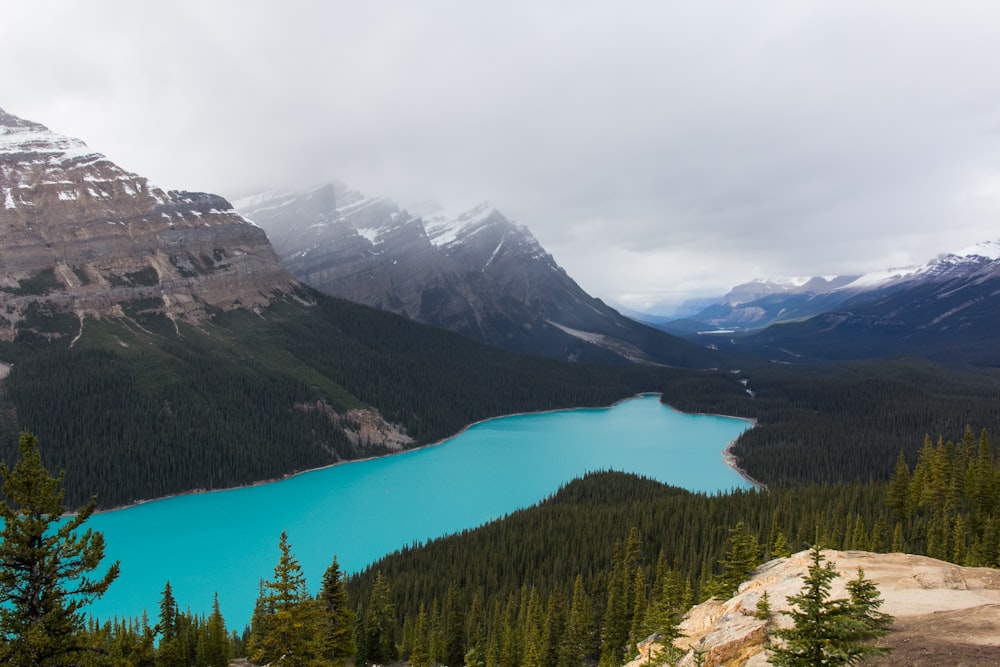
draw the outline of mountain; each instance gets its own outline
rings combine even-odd
[[[655,323],[659,328],[694,341],[705,341],[708,334],[727,334],[714,340],[723,347],[781,362],[809,359],[859,359],[913,355],[944,362],[968,362],[990,365],[1000,364],[994,343],[1000,331],[1000,242],[988,241],[940,256],[922,265],[878,271],[858,276],[764,281],[760,280],[736,286],[720,300],[690,317]]]
[[[679,335],[690,335],[701,331],[724,330],[740,331],[763,328],[775,322],[793,320],[811,316],[822,312],[850,295],[841,289],[857,280],[858,276],[839,276],[830,278],[816,277],[804,279],[770,280],[756,280],[736,286],[720,299],[705,306],[697,312],[688,313],[683,317],[656,323],[661,329]]]
[[[712,352],[626,318],[579,287],[543,248],[527,228],[509,221],[496,207],[486,204],[452,215],[430,207],[410,213],[387,199],[366,197],[337,183],[299,192],[270,192],[234,202],[238,210],[266,230],[283,263],[299,280],[326,293],[432,324],[505,349],[576,361],[617,362],[633,361],[683,366],[714,366],[719,362]]]
[[[945,362],[968,362],[987,365],[1000,365],[996,342],[1000,334],[1000,242],[984,242],[938,258],[921,266],[865,275],[832,292],[830,298],[839,299],[817,316],[798,322],[791,322],[770,327],[740,342],[779,359],[790,360],[805,356],[824,359],[870,358],[887,356],[914,355]]]
[[[38,330],[39,314],[62,315],[77,319],[76,336],[86,316],[120,315],[124,311],[162,314],[172,320],[196,323],[206,320],[211,309],[261,308],[292,289],[296,282],[280,265],[263,231],[243,218],[223,198],[210,194],[160,190],[141,176],[125,171],[80,141],[54,133],[38,123],[23,120],[0,110],[0,228],[3,240],[0,252],[0,341],[28,335],[65,335],[69,333]]]
[[[17,433],[27,429],[39,436],[45,466],[66,472],[67,504],[75,507],[97,493],[101,508],[201,489],[218,489],[283,477],[294,472],[440,441],[478,420],[510,413],[607,404],[638,392],[661,391],[671,382],[699,381],[700,374],[651,366],[574,364],[510,353],[450,332],[322,294],[295,280],[281,265],[263,230],[239,215],[223,198],[210,194],[164,191],[76,141],[4,112],[0,116],[0,460],[10,463],[17,457]]]
[[[857,577],[858,567],[877,587],[884,604],[878,610],[896,617],[888,635],[877,643],[893,650],[890,654],[877,660],[877,664],[898,666],[945,664],[970,666],[999,663],[1000,649],[996,643],[996,620],[1000,607],[1000,573],[989,567],[963,567],[928,557],[897,553],[881,554],[859,551],[823,550],[824,557],[841,575],[832,581],[831,599],[849,599],[846,582]],[[800,594],[810,561],[808,550],[761,565],[730,600],[709,599],[688,611],[679,627],[684,636],[675,643],[683,650],[695,645],[705,650],[705,664],[723,664],[735,667],[767,666],[766,639],[775,626],[788,627],[791,620],[780,612],[790,609],[786,597]],[[639,657],[627,664],[632,667],[650,664],[663,649],[659,641],[641,643]],[[756,618],[756,604],[766,591],[772,612],[768,621]],[[696,664],[690,653],[677,664],[687,666]]]

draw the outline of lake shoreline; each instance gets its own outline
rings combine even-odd
[[[419,451],[442,445],[456,438],[475,426],[491,421],[511,417],[546,414],[584,410],[609,410],[625,402],[648,396],[659,396],[662,400],[662,392],[642,392],[618,400],[606,406],[559,408],[544,410],[512,413],[482,419],[469,424],[450,436],[431,443],[375,456],[338,461],[325,465],[285,474],[281,476],[223,488],[198,488],[158,497],[138,500],[128,504],[96,510],[94,514],[116,512],[163,500],[188,496],[244,489],[275,483],[339,466],[365,462]],[[731,450],[736,443],[734,438],[723,451],[723,459],[726,465],[732,469],[745,480],[756,488],[767,490],[766,486],[755,480],[740,468]],[[686,413],[660,400],[662,404],[683,414],[719,417],[742,420],[750,423],[752,428],[756,426],[756,419],[708,413]],[[68,512],[63,516],[73,516],[77,512]]]
[[[739,465],[737,456],[732,451],[738,440],[738,438],[731,441],[723,450],[723,460],[727,466],[732,469],[746,481],[759,490],[768,491],[768,487],[751,476]],[[749,420],[752,424],[751,428],[755,428],[757,424],[756,420]]]
[[[722,451],[722,456],[724,463],[741,477],[755,488],[759,490],[767,491],[768,487],[751,476],[739,465],[738,458],[733,452],[733,449],[742,435],[729,442]],[[688,414],[736,419],[744,421],[750,424],[747,431],[757,427],[758,423],[757,418],[742,417],[738,417],[713,413],[683,413]]]

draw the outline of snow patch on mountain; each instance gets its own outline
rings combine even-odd
[[[272,210],[276,210],[293,203],[294,193],[286,191],[271,190],[262,193],[239,199],[233,201],[234,208],[241,211],[248,210],[253,210],[257,212]],[[268,202],[268,206],[261,205]]]
[[[848,291],[864,290],[870,289],[891,283],[903,280],[926,271],[927,265],[922,266],[916,266],[892,268],[867,273],[858,278],[854,281],[838,289]]]
[[[453,244],[458,240],[475,232],[476,228],[497,212],[496,208],[488,202],[483,202],[469,210],[455,214],[444,211],[430,212],[423,217],[424,226],[429,239],[437,248]]]
[[[0,109],[0,157],[17,157],[20,163],[29,162],[36,164],[48,162],[61,162],[69,160],[84,161],[97,161],[107,159],[102,155],[92,150],[81,140],[65,136],[52,131],[40,124],[14,117]],[[35,158],[28,161],[29,156]]]
[[[996,260],[1000,259],[1000,241],[985,241],[972,245],[953,254],[959,257],[982,257],[991,260]]]
[[[382,230],[379,228],[356,228],[356,232],[361,236],[374,245],[377,241],[378,236],[380,235]]]
[[[839,289],[851,291],[868,290],[886,286],[892,284],[915,279],[923,275],[928,275],[940,272],[945,269],[970,264],[978,263],[982,260],[995,261],[1000,260],[1000,241],[986,241],[975,244],[920,265],[893,268],[867,273]]]

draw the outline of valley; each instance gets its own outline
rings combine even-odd
[[[985,243],[888,277],[816,279],[791,287],[746,285],[669,333],[627,318],[581,289],[529,231],[489,204],[450,214],[368,197],[339,184],[228,201],[219,195],[160,189],[77,141],[0,110],[0,460],[14,467],[25,430],[39,436],[41,461],[64,491],[68,511],[95,500],[101,509],[140,505],[90,518],[108,537],[108,559],[122,559],[122,580],[93,611],[123,621],[77,630],[76,639],[128,654],[120,664],[199,664],[196,650],[212,617],[220,651],[272,661],[268,589],[296,589],[281,611],[299,620],[305,653],[320,652],[314,607],[318,575],[339,551],[345,560],[332,585],[351,601],[337,622],[355,646],[327,663],[467,664],[477,667],[565,667],[624,664],[652,632],[673,632],[693,604],[727,598],[765,559],[818,544],[835,549],[908,552],[975,567],[1000,566],[1000,458],[988,435],[1000,433],[1000,368],[995,244]],[[656,421],[641,436],[631,430],[646,420],[629,410],[640,403],[655,413],[698,413],[698,424],[727,424],[725,434],[686,434],[670,456],[638,445],[685,429]],[[650,394],[597,413],[628,415],[605,431],[588,423],[532,439],[526,424],[556,419],[562,409],[601,408],[640,394]],[[162,593],[160,624],[142,625],[140,609],[154,613],[169,569],[157,568],[141,586],[129,582],[129,571],[154,551],[191,577],[176,579],[176,601]],[[483,451],[449,463],[425,445],[482,433],[504,414],[508,430]],[[504,503],[425,530],[407,532],[440,510],[475,510],[479,493]],[[170,663],[162,648],[182,636],[162,632],[186,618],[186,660]],[[730,442],[732,461],[763,487],[754,490],[725,465],[719,451]],[[710,340],[696,334],[702,324],[746,329]],[[683,468],[675,457],[708,444],[709,456]],[[158,535],[138,539],[127,517],[154,528]],[[281,560],[268,581],[268,569],[280,534]],[[390,472],[403,460],[430,462],[421,468]],[[237,634],[218,634],[223,609]],[[348,471],[366,479],[351,497]],[[241,558],[235,563],[213,554],[210,544]],[[566,449],[585,442],[601,458]],[[214,565],[242,577],[226,584]],[[258,484],[321,468],[278,484]]]

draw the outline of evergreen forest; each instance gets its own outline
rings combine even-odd
[[[14,364],[8,378],[0,384],[0,460],[14,461],[18,432],[29,429],[45,443],[46,466],[67,471],[67,500],[80,505],[96,493],[102,509],[196,489],[228,488],[385,451],[357,444],[344,433],[345,412],[374,406],[389,423],[402,425],[416,446],[442,440],[478,420],[511,413],[583,406],[605,406],[637,393],[658,392],[696,371],[631,365],[604,366],[566,363],[506,352],[398,316],[315,294],[310,305],[288,300],[259,315],[243,310],[219,313],[200,329],[168,322],[154,315],[108,320],[86,320],[81,337],[74,345],[34,338],[0,345],[0,359]],[[742,390],[733,378],[721,383],[733,394]]]
[[[572,364],[499,351],[458,336],[343,301],[309,294],[277,304],[265,313],[221,312],[199,329],[135,312],[120,320],[89,321],[72,347],[39,337],[0,344],[0,358],[14,365],[0,387],[0,452],[7,467],[16,462],[27,429],[40,437],[39,466],[67,472],[60,478],[67,507],[111,507],[192,489],[228,487],[377,453],[348,437],[339,414],[374,406],[388,421],[402,426],[418,446],[439,440],[478,420],[502,414],[566,407],[604,405],[639,392],[655,392],[679,410],[749,417],[757,422],[732,448],[742,468],[761,488],[711,495],[692,493],[634,475],[605,471],[569,482],[542,503],[477,528],[401,550],[356,573],[341,572],[334,553],[317,595],[311,595],[286,536],[279,536],[274,579],[262,582],[249,628],[227,628],[217,602],[208,616],[191,615],[165,582],[156,618],[90,620],[76,629],[74,642],[87,646],[80,665],[220,665],[237,656],[283,665],[378,664],[402,659],[416,666],[463,664],[478,667],[556,667],[623,664],[650,633],[671,638],[684,611],[710,596],[727,596],[761,562],[814,546],[923,554],[966,565],[1000,566],[1000,457],[988,434],[1000,432],[1000,371],[989,367],[947,366],[917,359],[783,365],[720,355],[717,369]]]
[[[382,664],[402,659],[414,665],[455,664],[507,667],[555,667],[584,664],[621,665],[635,654],[637,643],[654,633],[675,638],[680,617],[692,605],[711,596],[728,597],[758,564],[811,546],[924,554],[965,565],[1000,567],[1000,457],[987,432],[965,429],[960,440],[925,439],[912,467],[901,450],[891,480],[740,490],[711,495],[685,491],[639,476],[611,471],[593,473],[567,484],[543,502],[480,527],[397,551],[352,576],[340,570],[334,554],[316,595],[311,595],[286,535],[279,536],[274,578],[260,582],[258,599],[249,628],[227,629],[216,602],[210,615],[197,617],[183,611],[166,581],[157,618],[90,620],[78,636],[95,650],[81,665],[221,665],[232,656],[248,656],[257,663],[300,665]],[[878,596],[860,576],[855,586]]]
[[[1000,432],[1000,369],[946,366],[918,359],[781,365],[720,354],[715,369],[628,365],[587,365],[514,354],[384,312],[309,292],[257,314],[242,310],[218,313],[200,329],[171,322],[137,309],[119,320],[86,320],[80,337],[73,346],[36,337],[0,344],[0,359],[13,364],[9,377],[0,384],[0,460],[14,461],[18,432],[30,429],[45,443],[46,466],[67,471],[67,500],[80,505],[96,493],[102,509],[196,489],[228,488],[385,451],[353,441],[345,432],[347,411],[373,406],[388,422],[401,425],[417,446],[438,441],[483,418],[528,411],[609,404],[637,393],[654,391],[679,410],[754,418],[759,426],[742,435],[733,450],[747,474],[765,486],[888,480],[900,449],[913,465],[924,434],[957,433],[967,424]]]

